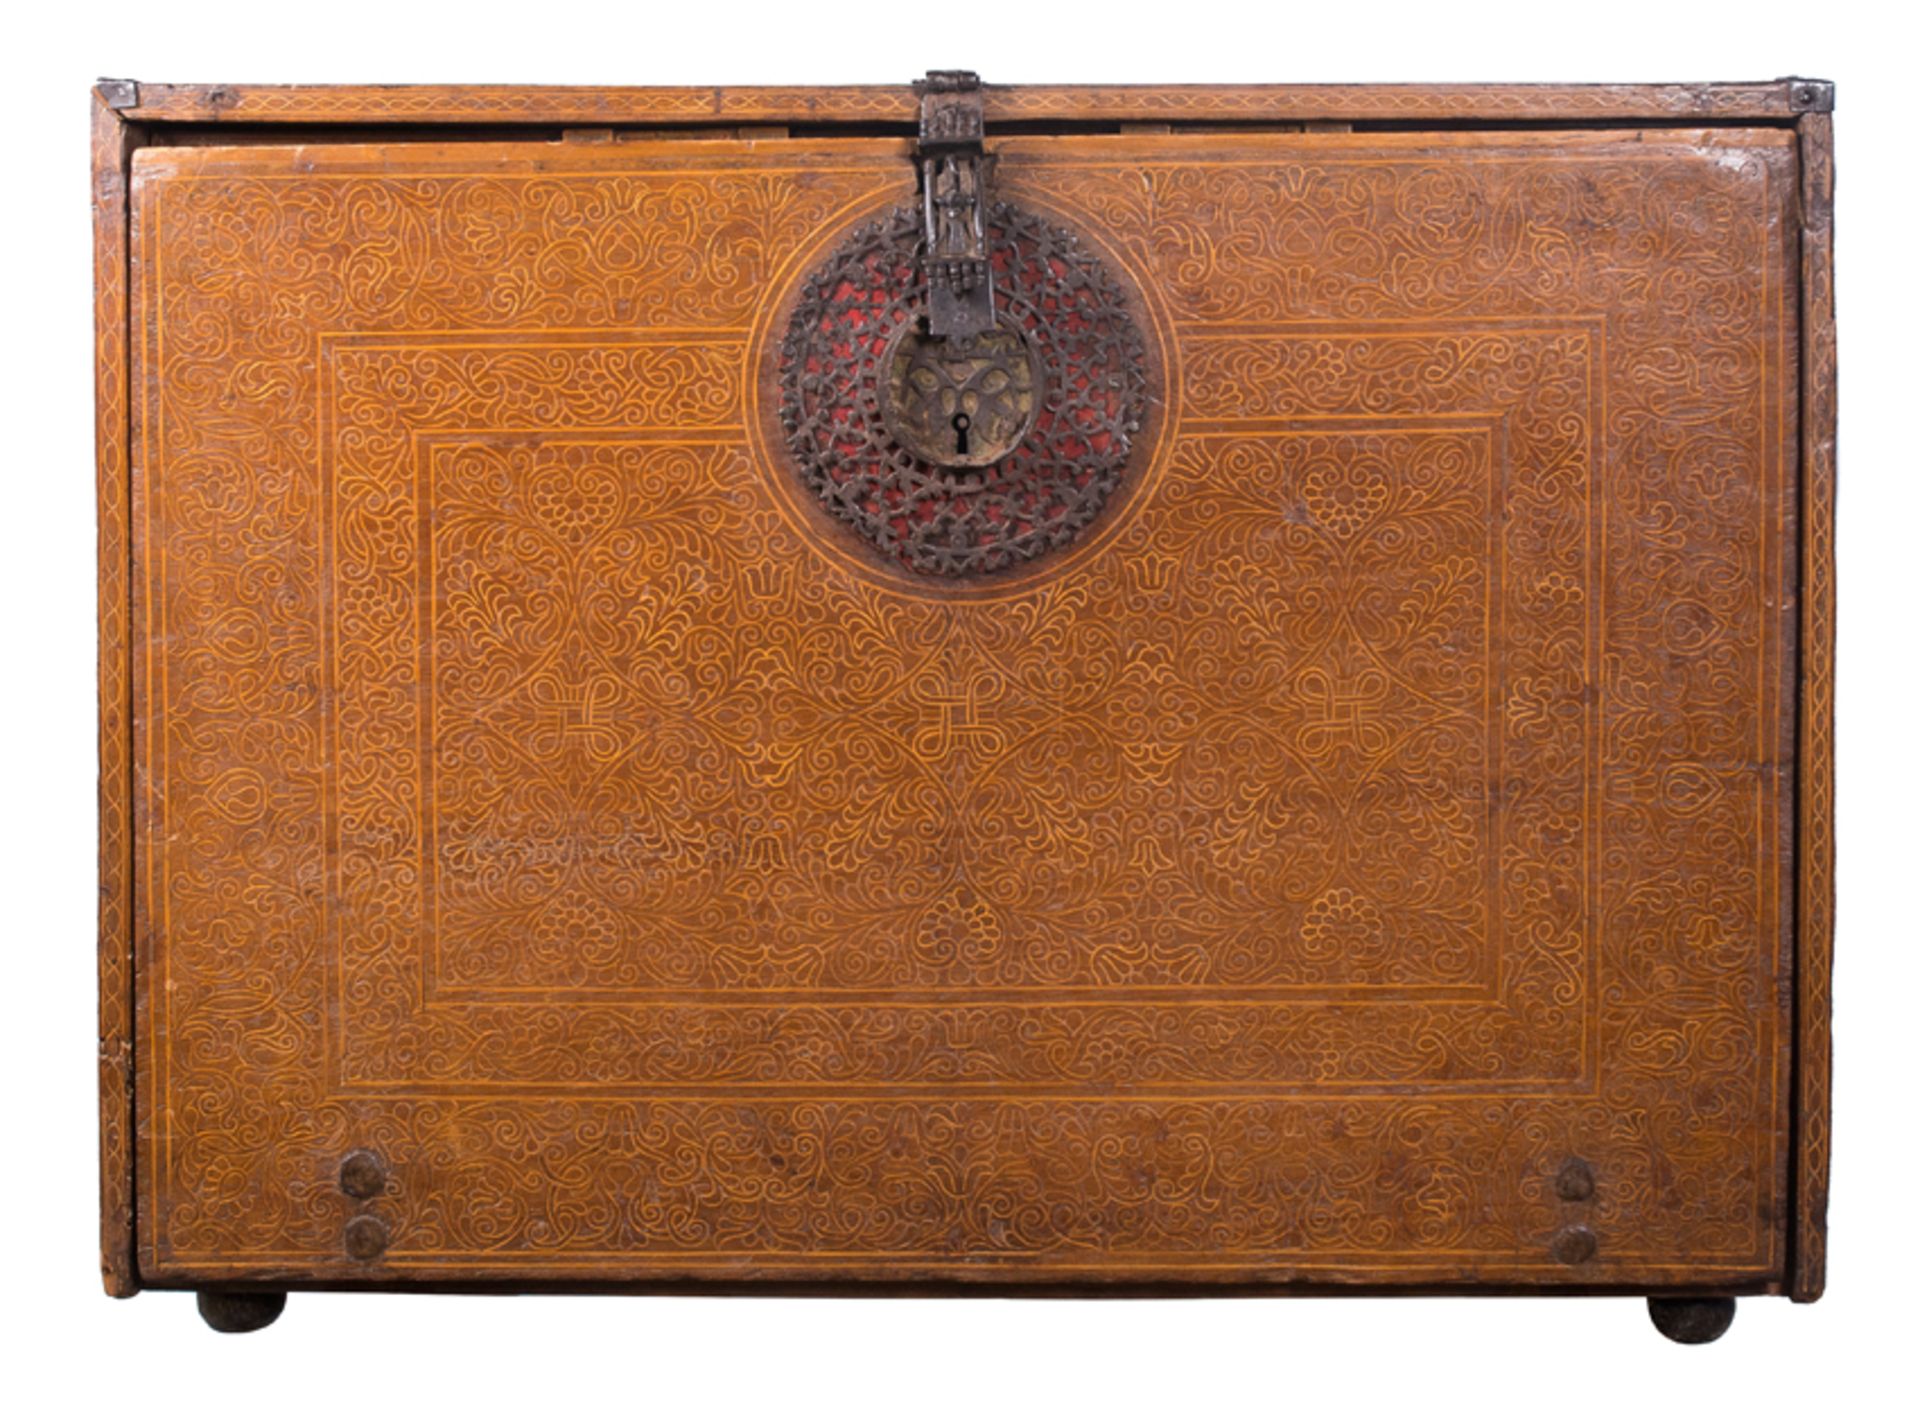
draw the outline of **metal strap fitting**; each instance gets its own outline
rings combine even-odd
[[[932,71],[915,87],[921,98],[918,149],[926,246],[928,333],[935,338],[971,338],[995,326],[994,292],[986,223],[991,159],[985,154],[983,95],[978,74],[965,71]]]

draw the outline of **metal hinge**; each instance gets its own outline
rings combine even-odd
[[[988,193],[991,159],[984,151],[984,109],[979,75],[966,71],[932,71],[915,86],[921,100],[917,157],[920,173],[926,256],[928,334],[936,338],[969,338],[995,327],[993,277],[987,242]]]

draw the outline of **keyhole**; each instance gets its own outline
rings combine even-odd
[[[969,456],[969,430],[972,422],[968,414],[959,412],[954,415],[951,424],[955,433],[955,455],[960,456]]]

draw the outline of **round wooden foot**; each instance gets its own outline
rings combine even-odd
[[[198,1311],[206,1324],[215,1331],[226,1333],[249,1333],[270,1325],[280,1316],[286,1305],[286,1293],[277,1291],[221,1290],[204,1289],[197,1292]]]
[[[1710,1343],[1721,1337],[1732,1324],[1736,1310],[1735,1298],[1729,1297],[1649,1297],[1648,1304],[1650,1318],[1660,1333],[1676,1343],[1694,1345]]]

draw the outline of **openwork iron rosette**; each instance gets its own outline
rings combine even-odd
[[[924,230],[919,211],[904,206],[858,231],[809,278],[794,311],[781,349],[782,421],[801,479],[829,512],[894,562],[915,574],[955,578],[986,575],[1016,567],[1070,543],[1096,518],[1121,483],[1145,409],[1147,384],[1143,343],[1119,288],[1101,263],[1074,235],[1009,203],[989,208],[988,239],[997,312],[995,327],[968,336],[932,337],[927,330]]]

